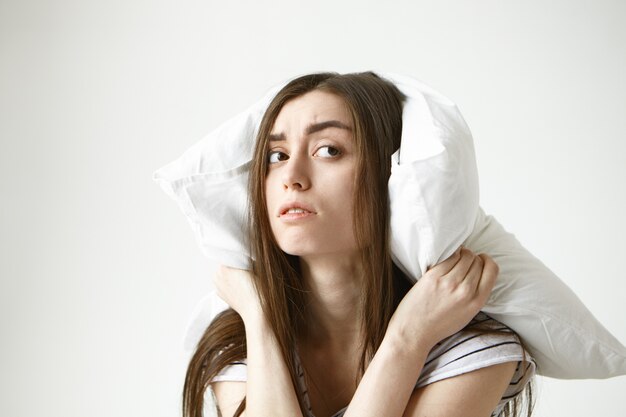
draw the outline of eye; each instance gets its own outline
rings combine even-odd
[[[279,151],[270,151],[268,154],[268,162],[269,164],[273,164],[278,162],[283,161],[288,159],[288,155],[283,152]]]
[[[323,158],[332,158],[337,156],[341,154],[341,153],[337,148],[330,146],[322,146],[316,151],[315,155],[319,156]]]

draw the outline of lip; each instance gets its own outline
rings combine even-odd
[[[296,219],[308,217],[317,214],[313,208],[309,205],[305,203],[301,202],[294,201],[283,204],[279,208],[278,213],[278,217],[282,219]],[[301,209],[306,211],[303,213],[287,213],[287,211],[291,209],[296,208]]]

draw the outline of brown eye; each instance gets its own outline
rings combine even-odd
[[[338,149],[331,146],[322,146],[316,151],[315,155],[325,158],[330,158],[338,156],[341,152]]]
[[[288,155],[283,152],[279,151],[272,151],[268,153],[268,162],[269,164],[273,164],[279,162],[284,161],[288,159]]]

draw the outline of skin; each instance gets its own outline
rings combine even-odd
[[[437,342],[462,329],[486,302],[498,273],[497,265],[486,255],[476,255],[466,249],[459,250],[447,260],[430,269],[406,295],[393,315],[382,343],[357,387],[354,383],[360,339],[357,297],[360,287],[358,248],[353,237],[351,207],[356,159],[351,131],[334,127],[307,134],[307,126],[334,119],[351,128],[351,119],[342,99],[330,93],[313,91],[290,101],[282,109],[272,130],[272,134],[282,134],[282,140],[272,141],[268,150],[270,165],[265,184],[271,228],[281,249],[300,258],[303,276],[310,288],[310,305],[313,325],[297,344],[303,365],[312,381],[309,391],[315,417],[329,416],[348,404],[347,416],[440,416],[487,417],[494,409],[511,379],[516,364],[512,362],[489,367],[434,383],[419,389],[413,389],[429,352]],[[301,416],[293,386],[274,337],[264,317],[247,271],[221,267],[214,280],[221,297],[240,314],[245,324],[248,343],[248,382],[221,382],[212,385],[223,416],[231,416],[245,394],[247,398],[246,416]],[[280,206],[295,201],[307,208],[307,213],[282,214]]]
[[[265,182],[269,218],[273,233],[281,249],[300,258],[303,276],[312,290],[310,307],[315,327],[307,339],[320,342],[321,345],[354,346],[359,335],[358,324],[354,319],[357,313],[357,301],[361,286],[357,248],[352,225],[352,198],[354,191],[353,180],[357,161],[351,131],[333,127],[308,135],[302,134],[308,125],[325,121],[336,120],[352,129],[351,117],[342,99],[330,93],[314,91],[299,98],[286,103],[276,119],[272,133],[285,133],[285,140],[271,142],[268,154],[271,162]],[[280,215],[280,205],[294,201],[309,207],[314,213],[295,219],[290,219]]]

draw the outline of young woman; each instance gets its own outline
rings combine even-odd
[[[214,281],[220,295],[231,307],[210,323],[190,363],[184,389],[183,416],[202,416],[204,392],[211,385],[222,416],[447,416],[480,417],[518,413],[520,396],[534,372],[534,364],[511,330],[479,312],[492,290],[499,268],[489,257],[460,248],[453,256],[430,269],[414,286],[392,262],[389,246],[389,215],[387,185],[392,155],[401,143],[403,95],[394,85],[370,72],[357,74],[313,74],[294,79],[278,93],[266,111],[259,130],[250,176],[250,240],[255,261],[251,272],[221,267]]]

